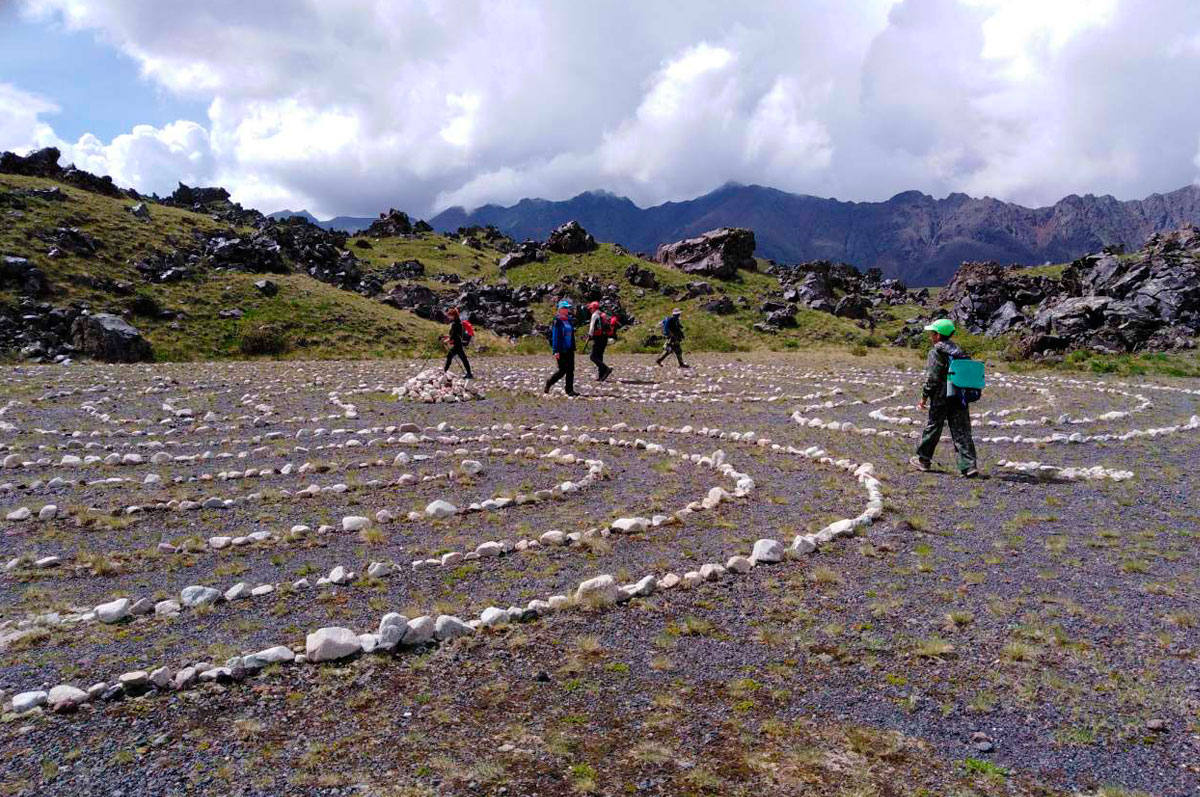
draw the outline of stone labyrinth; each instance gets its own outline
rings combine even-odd
[[[899,473],[924,421],[914,405],[922,374],[899,368],[813,370],[725,360],[702,363],[692,372],[621,362],[614,382],[582,380],[583,398],[541,395],[546,363],[542,359],[481,362],[483,401],[430,405],[395,399],[419,367],[413,363],[327,363],[10,369],[0,399],[0,519],[5,554],[0,607],[1,686],[8,712],[71,711],[82,705],[193,688],[208,681],[234,685],[268,667],[309,666],[359,655],[398,655],[562,611],[622,611],[632,602],[661,590],[711,590],[764,569],[798,567],[888,513],[888,479]],[[1134,440],[1197,433],[1196,389],[1070,377],[995,374],[973,421],[986,472],[1059,480],[1137,480],[1138,473],[1121,459],[1122,445]],[[1159,404],[1171,417],[1158,425],[1140,423]],[[791,502],[786,511],[762,514],[783,496]],[[938,456],[949,461],[948,434]]]

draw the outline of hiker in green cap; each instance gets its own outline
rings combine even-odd
[[[918,405],[921,410],[928,409],[928,420],[915,456],[910,459],[910,464],[919,471],[931,471],[933,456],[944,426],[948,422],[954,446],[958,456],[958,467],[962,476],[969,478],[978,476],[976,452],[972,437],[968,404],[956,396],[947,396],[947,381],[951,360],[968,358],[966,352],[951,339],[956,329],[951,320],[943,318],[933,322],[924,328],[929,333],[933,345],[928,354],[922,398]]]

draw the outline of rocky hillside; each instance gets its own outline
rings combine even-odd
[[[730,185],[693,200],[640,208],[628,199],[601,192],[589,192],[562,203],[528,198],[511,207],[487,205],[470,212],[452,207],[430,220],[437,230],[452,230],[461,226],[492,225],[513,238],[542,238],[566,219],[576,219],[601,240],[617,242],[634,251],[653,252],[660,245],[720,227],[745,227],[755,231],[760,256],[786,263],[825,260],[848,262],[863,269],[880,268],[884,276],[919,286],[943,286],[963,261],[993,261],[1003,264],[1036,264],[1067,261],[1114,244],[1137,249],[1153,234],[1200,222],[1200,187],[1194,186],[1136,201],[1119,201],[1110,196],[1069,196],[1049,207],[1029,208],[988,198],[976,199],[957,193],[940,200],[915,191],[901,193],[884,202],[843,202],[760,187]]]
[[[395,210],[380,215],[357,237],[322,229],[301,218],[273,219],[233,203],[224,189],[179,187],[169,198],[144,197],[97,177],[58,164],[58,152],[48,150],[23,158],[5,154],[0,172],[0,351],[9,357],[35,361],[63,360],[88,354],[107,359],[181,360],[255,356],[310,358],[424,355],[436,353],[448,306],[459,305],[481,332],[474,346],[485,351],[545,351],[540,335],[558,298],[600,299],[623,321],[618,351],[649,351],[658,346],[658,321],[676,305],[685,307],[690,348],[721,351],[800,347],[815,341],[860,342],[867,338],[866,324],[803,307],[791,307],[790,322],[764,326],[781,286],[775,277],[754,271],[754,236],[746,230],[712,238],[713,256],[697,251],[693,267],[647,261],[611,244],[602,244],[578,224],[565,224],[538,241],[516,242],[493,228],[462,229],[447,237]]]
[[[1030,356],[1056,355],[1066,350],[1081,349],[1107,353],[1193,348],[1195,336],[1200,335],[1200,231],[1192,225],[1173,232],[1152,235],[1142,250],[1130,255],[1115,247],[1076,260],[1066,267],[1042,269],[1008,268],[996,263],[964,263],[938,298],[950,317],[970,332],[992,336],[1008,335],[1019,341],[1021,353]]]

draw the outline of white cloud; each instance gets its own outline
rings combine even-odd
[[[44,98],[21,90],[7,83],[0,83],[0,150],[20,150],[49,145],[56,141],[51,126],[41,119],[42,115],[57,113],[59,109],[55,104]]]
[[[912,187],[938,194],[959,190],[1031,203],[1052,202],[1064,193],[1091,191],[1137,196],[1182,185],[1194,175],[1200,104],[1190,102],[1200,71],[1200,4],[1192,0],[769,0],[755,4],[692,0],[685,15],[668,0],[615,0],[603,3],[465,0],[297,0],[284,15],[270,0],[217,0],[189,4],[111,0],[24,0],[26,11],[96,35],[136,60],[146,77],[168,90],[211,103],[205,126],[180,121],[159,129],[139,127],[105,145],[88,136],[69,147],[74,157],[145,191],[182,179],[221,181],[242,201],[264,208],[306,206],[319,214],[370,214],[392,205],[423,215],[444,204],[515,200],[527,195],[560,198],[591,188],[611,189],[644,204],[691,196],[732,180],[850,199],[879,199]],[[0,146],[31,146],[55,138],[44,117],[55,112],[53,104],[8,86],[0,89]]]

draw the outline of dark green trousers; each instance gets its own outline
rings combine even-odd
[[[958,466],[961,473],[977,467],[977,457],[972,435],[968,406],[953,398],[948,401],[930,403],[928,411],[928,420],[923,432],[917,454],[921,461],[927,464],[931,462],[937,445],[941,437],[944,425],[949,424],[952,440],[958,456]]]

